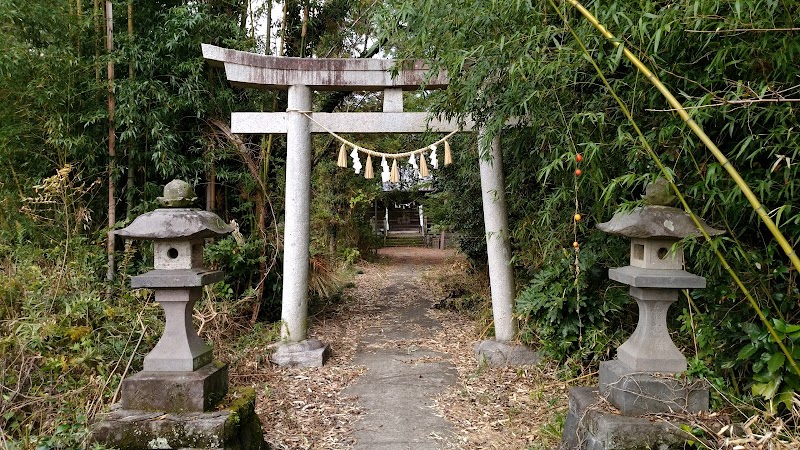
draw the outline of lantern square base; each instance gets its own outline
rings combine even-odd
[[[590,387],[574,387],[569,389],[569,407],[563,430],[561,444],[558,450],[629,450],[652,449],[674,450],[685,449],[687,440],[696,438],[681,429],[681,423],[671,422],[658,418],[628,417],[611,411],[606,407],[596,388]]]
[[[624,415],[629,416],[637,416],[647,414],[671,412],[694,413],[709,410],[709,391],[707,383],[703,380],[689,381],[685,379],[675,378],[675,374],[666,374],[662,375],[636,371],[619,360],[600,362],[600,393]]]
[[[220,401],[224,398],[228,390],[228,376],[227,365],[215,361],[195,371],[189,372],[140,372],[122,381],[122,408],[128,410],[160,411],[165,412],[198,412],[209,411]]]
[[[242,388],[235,391],[218,406],[219,410],[208,412],[186,412],[180,413],[161,411],[147,411],[127,409],[120,404],[113,405],[102,421],[93,426],[91,440],[119,450],[162,449],[258,450],[265,450],[270,447],[265,443],[260,421],[254,410],[256,393],[252,388]]]

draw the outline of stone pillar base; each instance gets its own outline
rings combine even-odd
[[[299,342],[288,342],[280,343],[275,351],[270,358],[273,363],[280,366],[289,367],[321,367],[330,355],[330,345],[315,339],[309,339]]]
[[[489,340],[485,340],[478,343],[474,348],[476,359],[480,365],[487,365],[491,367],[534,365],[540,361],[541,357],[539,353],[523,345],[513,343],[504,341]]]
[[[601,362],[599,378],[600,384],[600,394],[621,411],[622,415],[635,416],[646,414],[671,412],[682,413],[695,413],[709,410],[709,391],[707,382],[700,380],[689,382],[684,379],[679,379],[670,374],[664,375],[657,375],[635,371],[619,360]]]
[[[104,419],[93,427],[91,441],[122,450],[157,449],[171,449],[184,448],[218,450],[265,450],[270,447],[264,442],[263,434],[259,420],[254,410],[255,392],[252,388],[243,388],[232,393],[217,411],[176,413],[124,409],[121,404],[114,405]]]
[[[126,410],[140,410],[170,412],[201,412],[210,410],[220,401],[224,398],[228,390],[228,378],[227,365],[216,361],[191,372],[153,372],[143,371],[123,380],[121,392],[122,399],[121,407]]]
[[[603,410],[602,402],[596,387],[574,387],[569,390],[569,408],[563,431],[561,444],[558,450],[612,450],[667,449],[683,449],[686,441],[694,437],[680,429],[681,424],[647,418],[629,417]]]

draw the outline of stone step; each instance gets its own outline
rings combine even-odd
[[[389,234],[391,235],[386,236],[384,243],[384,247],[424,247],[424,238],[420,235],[393,235]]]

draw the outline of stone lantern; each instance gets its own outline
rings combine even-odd
[[[708,390],[685,387],[673,377],[655,377],[650,374],[680,374],[687,370],[687,361],[672,341],[667,328],[667,309],[677,300],[682,289],[705,288],[705,278],[684,271],[684,254],[680,239],[701,235],[697,226],[686,212],[665,204],[671,201],[666,180],[660,179],[655,183],[648,186],[645,197],[646,206],[627,212],[618,213],[609,221],[598,225],[599,230],[631,239],[630,266],[609,269],[609,278],[630,286],[629,292],[639,306],[639,317],[637,327],[629,339],[618,348],[616,360],[601,363],[600,390],[624,414],[636,414],[684,410],[692,412],[708,409]],[[723,232],[712,228],[700,220],[701,225],[709,235],[717,235]]]
[[[131,278],[131,287],[154,289],[155,301],[162,306],[165,316],[165,327],[159,342],[144,359],[144,370],[123,380],[121,390],[121,405],[115,405],[106,419],[95,427],[92,439],[120,448],[228,448],[231,444],[236,448],[259,449],[263,447],[260,424],[253,410],[255,392],[234,393],[238,400],[229,406],[221,403],[228,392],[227,365],[213,360],[212,349],[197,334],[192,321],[194,303],[202,297],[202,286],[223,280],[223,272],[209,270],[203,266],[204,239],[222,236],[233,231],[216,214],[188,207],[196,200],[192,187],[184,181],[174,180],[165,186],[164,196],[157,198],[163,207],[137,217],[129,226],[116,232],[119,237],[154,241],[154,270]]]
[[[684,271],[684,256],[681,239],[702,234],[687,212],[668,206],[674,199],[665,180],[660,179],[646,188],[645,206],[626,212],[617,213],[610,221],[597,225],[601,231],[631,238],[630,265],[609,270],[609,278],[630,286],[629,293],[637,302],[639,309],[638,325],[630,338],[617,349],[617,360],[600,362],[599,387],[572,387],[569,393],[569,407],[562,436],[561,449],[605,449],[626,450],[680,446],[693,437],[681,429],[681,424],[640,416],[658,413],[692,413],[708,410],[709,396],[707,384],[704,380],[690,381],[680,375],[688,369],[686,359],[672,341],[667,328],[667,310],[678,298],[682,289],[706,287],[705,278]],[[601,396],[618,409],[619,413],[596,407]],[[700,220],[700,224],[710,236],[723,233],[710,227]]]
[[[205,238],[222,236],[232,231],[216,214],[187,207],[196,199],[193,189],[184,181],[174,180],[165,186],[164,193],[158,200],[164,207],[137,217],[129,226],[115,233],[124,238],[154,241],[154,270],[132,278],[130,287],[155,289],[155,299],[164,309],[166,322],[163,334],[158,343],[144,359],[144,370],[123,381],[122,404],[125,409],[148,409],[202,411],[224,396],[227,390],[227,366],[213,363],[212,349],[199,338],[192,323],[193,304],[201,298],[202,286],[220,281],[224,278],[222,271],[210,271],[203,267],[203,246]],[[168,382],[174,389],[191,390],[202,395],[189,396],[175,391],[173,396],[150,388]],[[176,382],[173,372],[190,373],[181,376],[181,382]]]

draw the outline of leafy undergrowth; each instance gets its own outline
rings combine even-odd
[[[97,242],[87,242],[80,238],[72,242],[66,255],[62,246],[44,251],[31,244],[9,246],[0,245],[0,449],[99,448],[103,446],[89,443],[90,426],[108,406],[120,399],[119,385],[122,379],[141,370],[144,356],[155,344],[163,331],[163,314],[159,305],[153,301],[151,290],[129,290],[128,277],[122,274],[108,293],[99,268],[104,266],[103,245]],[[203,339],[214,343],[216,357],[224,362],[237,361],[244,352],[264,341],[274,340],[276,335],[271,325],[249,323],[253,300],[248,298],[231,299],[224,284],[204,288],[204,299],[195,306],[195,325]],[[125,273],[123,257],[120,272]]]
[[[89,245],[72,245],[68,257],[62,258],[64,249],[38,250],[30,246],[5,247],[0,257],[0,368],[2,383],[0,387],[0,446],[7,448],[78,448],[86,446],[89,424],[105,406],[118,396],[119,381],[129,372],[140,368],[144,351],[152,346],[161,326],[158,307],[142,298],[142,292],[133,291],[107,298],[104,287],[91,267],[102,267]]]
[[[45,251],[28,246],[0,247],[0,448],[19,449],[88,448],[89,426],[109,404],[119,399],[119,382],[127,375],[141,370],[143,358],[161,334],[162,316],[149,291],[122,289],[127,280],[121,279],[109,298],[100,274],[90,268],[103,267],[96,243],[74,243],[66,259],[61,248]],[[343,397],[340,392],[363,374],[363,368],[352,364],[359,336],[379,319],[365,304],[379,294],[391,265],[364,263],[345,296],[335,295],[312,315],[312,334],[337,348],[327,366],[314,369],[284,369],[269,364],[270,345],[277,340],[277,324],[251,323],[252,298],[231,299],[223,284],[205,288],[204,300],[195,307],[195,323],[203,338],[214,343],[216,357],[230,365],[231,385],[254,387],[258,393],[257,410],[262,419],[267,440],[276,448],[351,448],[354,443],[353,429],[361,413],[354,399]],[[454,425],[458,445],[464,449],[495,448],[552,449],[559,445],[570,386],[596,383],[594,370],[575,361],[565,364],[550,363],[528,368],[478,368],[473,355],[473,344],[491,335],[485,279],[465,276],[467,265],[461,258],[434,265],[421,289],[440,301],[427,313],[444,325],[429,345],[448,356],[458,371],[458,382],[435,400],[437,411]],[[798,448],[797,424],[800,419],[800,397],[791,396],[789,414],[771,415],[718,391],[721,405],[713,415],[676,417],[695,438],[692,448],[747,449],[766,448]]]

